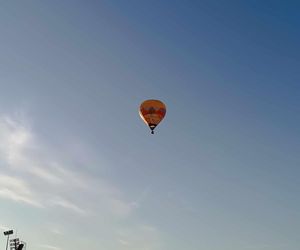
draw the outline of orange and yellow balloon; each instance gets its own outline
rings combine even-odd
[[[151,130],[151,133],[154,134],[154,130],[158,124],[162,121],[166,113],[166,108],[165,104],[161,101],[160,100],[156,100],[150,99],[152,100],[147,100],[143,102],[140,106],[140,108],[139,113],[143,121],[148,125]]]

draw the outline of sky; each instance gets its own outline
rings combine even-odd
[[[300,168],[300,107],[300,30],[299,1],[256,0],[244,1],[178,1],[154,0],[48,1],[0,1],[0,230],[13,229],[30,250],[78,250],[83,249],[108,250],[294,250],[300,247]],[[160,99],[167,105],[167,114],[153,136],[138,116],[140,102],[147,99]],[[1,234],[0,244],[3,249],[7,239]]]

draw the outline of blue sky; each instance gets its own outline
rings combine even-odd
[[[300,209],[299,160],[300,97],[299,2],[295,1],[39,1],[0,2],[0,29],[1,35],[0,58],[0,229],[14,228],[32,250],[47,249],[58,250],[85,249],[128,250],[243,250],[294,250],[299,248]],[[152,136],[137,114],[140,102],[150,98],[161,99],[167,104],[167,116]],[[0,244],[5,245],[5,238],[1,237]]]

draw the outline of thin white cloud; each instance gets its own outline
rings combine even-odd
[[[8,116],[0,117],[0,160],[15,174],[25,174],[26,178],[21,182],[17,183],[15,178],[13,182],[15,186],[11,186],[4,185],[0,185],[0,197],[13,200],[17,202],[21,202],[38,207],[61,207],[67,210],[83,215],[91,214],[87,209],[78,204],[86,204],[85,197],[97,196],[102,202],[108,204],[107,212],[108,211],[118,216],[128,216],[135,206],[120,199],[121,193],[116,187],[102,180],[86,175],[72,171],[62,163],[58,163],[61,159],[51,157],[47,151],[39,144],[36,136],[29,127],[28,124]],[[76,190],[78,194],[83,194],[80,196],[71,195],[74,192],[68,193],[68,198],[61,195],[69,190]],[[97,204],[93,204],[94,209],[98,210]],[[18,183],[19,187],[15,187]]]
[[[81,208],[75,204],[61,197],[56,197],[50,201],[50,205],[55,206],[61,207],[72,211],[81,215],[89,215],[89,212],[86,210]]]
[[[131,244],[129,242],[123,239],[118,239],[118,241],[121,245],[125,246],[129,246]]]
[[[2,158],[4,158],[10,167],[14,167],[24,163],[23,155],[22,151],[26,145],[30,142],[31,138],[31,134],[29,130],[24,126],[18,123],[11,119],[7,116],[3,116],[0,121],[0,147]]]
[[[0,231],[5,231],[10,230],[10,228],[4,225],[1,225],[0,223]]]
[[[33,206],[40,207],[44,207],[41,204],[27,197],[25,197],[19,194],[18,193],[8,189],[0,189],[0,197],[8,199],[13,201],[25,203]]]
[[[126,216],[130,214],[135,207],[136,206],[132,203],[126,203],[121,200],[115,199],[113,198],[109,200],[112,211],[116,214],[122,216]]]
[[[56,175],[47,170],[42,168],[42,166],[38,167],[32,166],[29,170],[29,172],[38,177],[39,177],[44,180],[52,184],[62,184],[63,182],[63,180]]]
[[[37,200],[34,194],[23,180],[13,177],[5,175],[0,175],[0,197],[14,201],[18,202],[22,202],[36,207],[43,207],[41,203]]]
[[[282,244],[278,245],[270,244],[257,244],[255,245],[249,245],[244,247],[244,249],[258,250],[273,249],[283,249],[287,247],[289,245],[287,244]]]
[[[24,194],[29,194],[31,193],[26,184],[24,181],[18,178],[6,175],[0,175],[0,179],[1,187],[9,187],[15,189],[17,189]]]
[[[94,221],[102,221],[103,218],[128,219],[139,206],[139,201],[128,201],[124,199],[124,195],[118,187],[110,182],[97,176],[93,176],[81,169],[78,169],[66,163],[65,159],[69,156],[60,154],[59,150],[50,149],[44,144],[40,142],[38,136],[30,128],[29,124],[8,116],[0,117],[0,166],[4,166],[0,170],[0,199],[6,199],[14,202],[21,203],[35,207],[49,210],[55,213],[74,213],[84,218],[84,223],[88,222],[89,218]],[[153,250],[159,249],[159,236],[158,232],[155,228],[138,225],[129,226],[115,237],[117,246],[124,250]],[[59,235],[63,234],[60,229],[62,225],[56,224],[55,226],[47,227],[46,231]],[[60,247],[52,245],[42,244],[38,247],[53,250],[60,250]],[[76,162],[76,158],[72,157],[72,162]],[[83,161],[79,161],[81,165]]]
[[[62,236],[64,235],[63,231],[57,228],[50,228],[49,231],[53,234],[57,235]]]
[[[41,244],[37,247],[51,250],[61,250],[61,248],[57,246],[50,245],[46,244]]]
[[[152,226],[146,225],[138,225],[123,229],[118,232],[117,240],[118,244],[118,249],[127,250],[154,250],[162,249],[161,243],[159,235],[158,230]]]
[[[39,148],[35,140],[35,137],[30,129],[28,125],[24,125],[21,121],[17,122],[17,121],[7,116],[0,118],[0,155],[2,160],[6,162],[7,166],[18,171],[24,172],[28,172],[37,177],[54,184],[62,183],[63,181],[57,176],[50,171],[52,170],[48,165],[44,166],[45,162],[40,157],[41,153],[39,152]]]

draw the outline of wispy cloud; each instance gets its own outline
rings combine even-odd
[[[127,202],[122,199],[122,193],[117,187],[106,181],[79,171],[67,165],[60,159],[59,155],[51,155],[39,140],[36,134],[34,134],[29,125],[21,119],[12,117],[8,115],[0,117],[0,163],[6,166],[5,174],[0,174],[0,197],[17,202],[22,202],[32,206],[49,208],[60,207],[66,210],[85,216],[94,214],[92,210],[98,211],[100,203],[102,210],[106,208],[108,212],[117,216],[128,216],[136,208],[135,204],[131,202]],[[98,202],[94,202],[92,197],[97,197]],[[85,204],[84,208],[81,204]]]
[[[50,228],[49,231],[53,234],[63,236],[64,235],[63,231],[57,228]]]
[[[13,191],[8,189],[2,189],[4,188],[0,189],[0,197],[12,200],[18,202],[23,202],[33,206],[42,207],[42,205],[35,201],[29,198],[25,197],[24,197],[16,192]]]
[[[283,249],[287,247],[289,245],[287,244],[282,244],[278,245],[270,244],[252,244],[254,245],[249,245],[244,247],[244,249],[253,250],[259,250],[276,249]]]
[[[84,215],[88,215],[89,213],[88,211],[83,209],[71,202],[67,200],[62,198],[63,197],[55,197],[57,198],[53,198],[49,203],[50,205],[55,206],[61,207],[79,214]]]
[[[4,225],[1,225],[0,223],[0,230],[2,231],[6,231],[10,229],[10,228]]]
[[[157,229],[151,226],[147,225],[136,225],[129,228],[123,229],[118,232],[118,240],[117,238],[118,245],[118,249],[129,250],[143,250],[158,249],[162,249],[161,243],[158,231]]]
[[[125,246],[129,246],[131,244],[129,242],[123,239],[118,239],[118,241],[121,245]]]
[[[52,250],[61,250],[61,248],[57,246],[50,245],[44,244],[40,244],[38,247],[40,248]]]
[[[37,200],[34,194],[30,189],[26,183],[22,180],[21,179],[5,175],[0,175],[0,197],[18,202],[22,202],[33,206],[39,207],[43,207],[41,203]]]
[[[34,133],[28,123],[16,118],[9,116],[0,116],[0,167],[0,199],[4,199],[30,206],[36,209],[44,209],[49,210],[53,213],[62,213],[65,215],[72,213],[78,215],[82,223],[89,223],[89,219],[102,222],[103,218],[113,218],[113,220],[125,220],[129,219],[135,210],[139,208],[139,201],[128,201],[121,190],[115,185],[108,180],[90,174],[83,169],[79,169],[69,165],[69,161],[64,160],[69,156],[60,154],[59,150],[49,148],[45,142],[41,142],[37,134]],[[149,226],[133,225],[129,224],[125,229],[117,226],[116,230],[119,232],[116,236],[115,241],[116,247],[125,250],[149,250],[158,249],[159,235],[157,230]],[[57,235],[62,235],[62,225],[57,221],[55,226],[47,225],[45,230]],[[61,248],[57,246],[45,244],[40,244],[39,249],[61,250]],[[72,158],[72,162],[76,162],[76,158]],[[63,235],[67,237],[65,229]],[[82,164],[82,158],[79,162]]]

